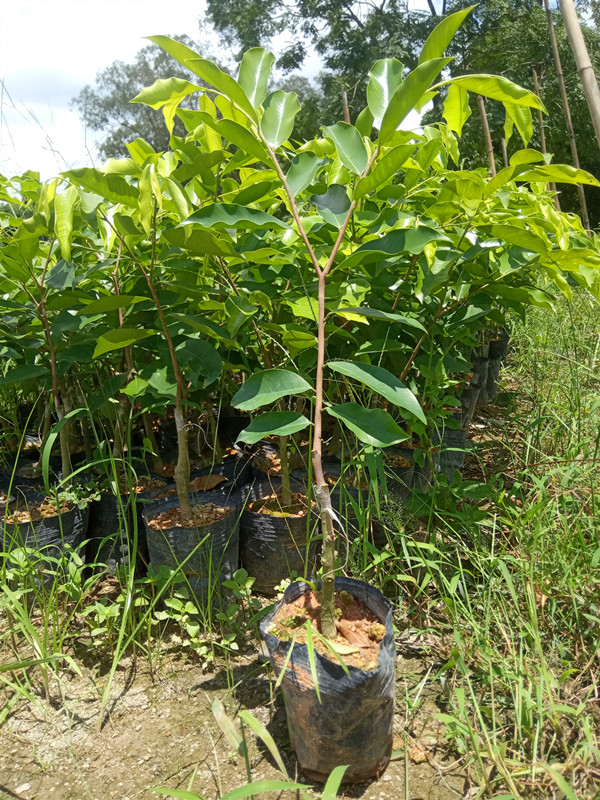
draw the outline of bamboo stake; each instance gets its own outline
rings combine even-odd
[[[545,127],[542,110],[538,108],[538,117],[540,133],[541,152],[546,155],[547,149],[545,133]],[[555,205],[557,211],[561,211],[560,203],[558,197],[556,184],[552,182],[548,184],[548,189],[553,192],[554,205]],[[534,84],[534,91],[537,97],[541,99],[537,69],[532,67],[533,80]]]
[[[578,72],[594,128],[597,141],[600,149],[600,89],[589,55],[575,8],[572,0],[559,0],[559,4],[577,67]]]
[[[503,158],[504,167],[508,167],[509,166],[509,162],[507,148],[506,140],[503,136],[501,139],[501,143]]]
[[[568,98],[556,36],[551,11],[549,4],[549,0],[543,0],[547,20],[548,28],[557,74],[570,148],[574,167],[579,170],[580,165]],[[577,189],[580,203],[582,222],[585,229],[590,231],[590,226],[584,190],[582,184],[577,184]]]
[[[489,166],[492,177],[496,176],[496,170],[493,146],[489,127],[484,98],[480,95],[478,95],[477,100],[481,117],[485,143],[487,151]]]

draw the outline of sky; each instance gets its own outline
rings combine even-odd
[[[185,33],[195,40],[200,41],[199,20],[203,15],[205,0],[0,0],[0,174],[9,177],[30,170],[40,171],[42,180],[53,178],[64,170],[85,166],[102,166],[94,148],[96,132],[86,132],[76,109],[69,108],[71,102],[86,84],[93,85],[97,72],[118,60],[131,63],[139,49],[148,44],[143,37],[158,34],[172,35]],[[318,72],[319,61],[312,55],[307,76]],[[208,52],[218,52],[217,38],[213,34],[208,43]],[[413,7],[426,7],[426,0],[412,0]]]
[[[51,178],[66,169],[92,165],[94,134],[86,136],[77,111],[69,109],[70,102],[86,84],[93,84],[97,72],[117,60],[132,62],[138,50],[149,43],[142,38],[149,35],[187,33],[193,40],[199,36],[198,20],[203,10],[204,0],[65,0],[0,0],[0,173],[6,176],[18,174],[28,169],[40,171],[42,179]]]

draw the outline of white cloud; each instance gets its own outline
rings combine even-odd
[[[5,175],[17,174],[28,169],[40,171],[43,178],[48,178],[67,168],[91,163],[83,129],[77,112],[69,110],[69,103],[87,83],[93,83],[97,72],[117,60],[131,62],[138,50],[148,44],[143,37],[156,34],[187,34],[193,38],[198,37],[198,21],[203,12],[204,0],[99,0],[0,0],[0,172]]]

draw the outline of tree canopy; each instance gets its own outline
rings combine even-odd
[[[144,88],[151,85],[159,78],[177,77],[188,80],[195,79],[193,75],[177,63],[157,45],[153,43],[141,49],[137,54],[133,63],[118,61],[98,72],[94,86],[87,85],[72,102],[79,112],[86,129],[100,134],[95,146],[103,158],[115,158],[127,156],[126,143],[142,137],[158,151],[165,151],[169,146],[169,134],[165,127],[162,113],[148,106],[129,102]],[[195,47],[193,40],[186,36],[178,36],[177,40],[190,46]],[[177,120],[175,132],[181,134],[185,131],[182,124]]]

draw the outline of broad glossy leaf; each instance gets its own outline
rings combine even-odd
[[[248,50],[244,53],[239,69],[238,82],[250,102],[255,109],[259,108],[266,98],[268,81],[271,69],[275,61],[275,56],[261,47],[256,47]]]
[[[505,108],[506,116],[504,128],[505,139],[507,143],[512,135],[513,127],[516,127],[526,147],[529,142],[533,133],[533,127],[531,113],[530,109],[526,107],[507,102],[504,104]]]
[[[355,122],[355,126],[361,136],[370,138],[374,124],[374,116],[367,105],[359,114]]]
[[[435,27],[428,37],[421,51],[419,59],[419,64],[442,56],[459,28],[466,17],[477,5],[473,5],[446,17]]]
[[[152,146],[143,139],[138,137],[131,142],[125,144],[133,160],[140,166],[144,164],[149,157],[156,156],[156,152]]]
[[[95,300],[94,300],[83,308],[78,310],[77,315],[92,315],[104,313],[122,308],[129,308],[134,304],[149,299],[143,296],[123,295],[109,295]]]
[[[372,115],[372,126],[379,128],[383,117],[395,92],[402,82],[403,64],[395,58],[386,58],[376,62],[369,72],[369,81],[367,87],[367,96],[368,108]]]
[[[262,228],[273,229],[288,229],[288,224],[260,210],[233,203],[212,203],[201,208],[180,224],[184,225],[195,224],[208,228],[225,228],[258,229]]]
[[[86,398],[86,404],[90,411],[95,411],[100,409],[114,397],[124,385],[127,379],[127,373],[120,373],[122,374],[113,375],[102,381],[100,387]]]
[[[137,188],[127,182],[125,178],[113,173],[105,174],[96,169],[90,168],[79,168],[62,173],[63,177],[87,191],[100,196],[114,203],[120,203],[132,207],[137,207],[139,194]]]
[[[239,148],[244,152],[249,154],[261,161],[269,163],[270,159],[268,152],[261,141],[247,128],[232,120],[226,119],[215,121],[206,114],[205,117],[205,124],[216,131],[224,138]]]
[[[233,406],[246,411],[252,411],[264,405],[270,404],[282,397],[290,395],[302,394],[312,388],[307,381],[299,375],[290,371],[281,369],[271,369],[255,373],[250,376],[230,401]]]
[[[19,384],[24,381],[34,378],[40,378],[49,374],[49,372],[47,368],[41,365],[24,365],[8,371],[8,373],[0,378],[0,385],[6,386],[9,385]]]
[[[195,176],[207,171],[224,160],[224,154],[222,150],[218,150],[207,153],[199,151],[192,161],[181,164],[172,174],[172,177],[181,182],[186,181]]]
[[[157,331],[138,329],[118,328],[99,337],[92,357],[96,358],[114,350],[123,348],[154,335]]]
[[[196,92],[205,91],[202,87],[180,78],[172,77],[167,79],[158,79],[152,86],[143,88],[139,94],[129,102],[144,104],[158,110],[162,108],[164,113],[165,123],[171,135],[173,132],[175,111],[183,99]]]
[[[344,308],[338,309],[333,312],[340,316],[351,314],[354,319],[357,316],[382,320],[397,323],[403,326],[411,327],[422,332],[426,332],[426,328],[416,319],[391,312],[387,312],[367,307],[360,306],[355,308]]]
[[[339,184],[332,184],[325,194],[317,195],[313,195],[311,199],[315,204],[320,214],[325,221],[339,228],[341,227],[344,221],[351,204],[345,185]]]
[[[414,415],[426,424],[426,418],[417,399],[411,390],[386,369],[375,365],[360,362],[340,361],[331,361],[326,365],[334,371],[359,381],[378,394],[384,397],[390,402]]]
[[[537,166],[515,176],[515,180],[519,181],[538,182],[547,182],[577,184],[583,184],[595,186],[600,186],[600,182],[591,174],[585,170],[577,169],[569,165],[550,164]]]
[[[145,37],[157,44],[193,73],[227,97],[255,121],[257,120],[256,112],[243,90],[236,80],[220,69],[217,65],[201,56],[183,44],[174,40],[169,37],[160,35]]]
[[[136,377],[131,381],[121,390],[123,394],[125,394],[132,398],[141,396],[145,392],[149,385],[149,382],[139,377]]]
[[[515,225],[505,224],[493,224],[485,227],[492,237],[496,238],[503,242],[517,246],[537,253],[544,254],[549,250],[546,242],[542,237],[530,230],[526,230]]]
[[[460,137],[464,125],[471,115],[471,110],[469,105],[468,92],[466,89],[453,83],[449,88],[447,97],[444,103],[443,112],[443,116],[446,121],[449,130],[455,131]]]
[[[455,84],[469,91],[503,102],[507,102],[539,109],[547,112],[541,100],[532,92],[501,76],[482,74],[471,74],[469,75],[457,76],[436,85],[436,89],[444,85]]]
[[[328,413],[341,421],[364,443],[376,447],[387,447],[405,440],[409,437],[397,424],[388,412],[381,409],[365,408],[354,403],[345,403],[326,408]]]
[[[225,309],[227,316],[227,325],[231,338],[235,338],[243,326],[252,319],[253,316],[258,312],[258,308],[252,305],[243,297],[231,296],[226,299],[225,304]]]
[[[379,238],[370,241],[360,247],[342,263],[344,270],[357,264],[383,260],[406,253],[413,255],[422,253],[424,246],[433,241],[446,239],[442,232],[424,225],[417,227],[393,231]]]
[[[295,412],[287,412],[269,412],[255,417],[247,427],[237,436],[237,441],[242,441],[252,445],[268,435],[288,436],[306,428],[312,423],[302,414]]]
[[[264,112],[260,124],[260,129],[269,145],[275,150],[291,136],[294,125],[295,117],[301,107],[295,92],[286,92],[282,90],[278,90],[268,95],[264,103]]]
[[[324,162],[315,154],[311,152],[303,152],[295,156],[288,172],[286,178],[291,194],[295,196],[312,184],[320,168]]]
[[[46,280],[46,285],[53,289],[62,290],[75,287],[76,282],[76,265],[61,259],[54,266],[47,275]]]
[[[219,239],[207,230],[202,230],[191,228],[184,223],[179,227],[165,230],[162,235],[168,241],[194,255],[210,255],[223,256],[234,255],[235,251],[232,246],[228,241]]]
[[[73,230],[73,212],[75,203],[78,197],[78,191],[74,186],[70,186],[55,197],[55,230],[60,246],[63,258],[68,262],[71,257],[71,241]]]
[[[384,183],[397,173],[414,151],[416,146],[412,144],[404,144],[393,148],[382,157],[366,176],[358,181],[354,194],[354,198],[358,200],[367,194],[377,191]]]
[[[393,94],[382,120],[379,141],[383,146],[388,143],[398,128],[409,113],[420,104],[424,94],[429,90],[433,81],[439,73],[452,59],[446,58],[437,58],[421,64],[407,76]]]
[[[368,163],[368,154],[361,136],[354,126],[344,122],[338,122],[335,125],[323,128],[325,136],[334,142],[339,157],[343,164],[352,172],[362,174]]]
[[[201,339],[190,337],[177,346],[176,350],[178,362],[185,376],[194,385],[198,383],[200,377],[205,378],[201,385],[205,387],[211,384],[220,377],[223,364],[219,352],[209,343]]]
[[[545,157],[543,153],[534,149],[523,149],[515,152],[509,159],[509,164],[513,166],[535,164],[545,164]]]

